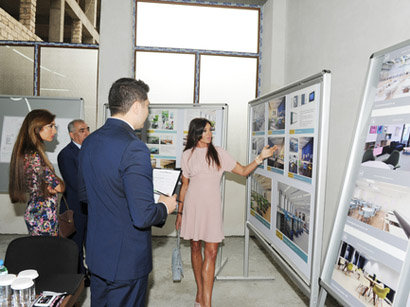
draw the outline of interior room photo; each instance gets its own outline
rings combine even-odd
[[[0,5],[0,231],[0,304],[46,300],[65,306],[258,306],[347,306],[346,292],[358,299],[357,306],[410,306],[410,277],[407,251],[403,249],[410,237],[410,181],[410,1],[246,0],[48,0],[1,0]],[[343,222],[358,236],[371,236],[382,230],[381,242],[398,249],[403,270],[393,271],[376,257],[377,245],[367,250],[345,240]],[[152,169],[181,171],[181,176],[175,185],[176,197],[163,193],[156,204],[153,187],[161,180],[152,177]],[[287,256],[274,239],[282,235],[306,258]],[[111,282],[117,285],[126,280],[133,293],[125,295],[109,288],[107,297],[100,293]],[[40,260],[56,248],[62,260],[45,266]],[[140,89],[131,95],[122,85],[116,97],[115,87],[122,78]],[[188,129],[193,118],[203,118],[204,126]],[[37,270],[38,277],[17,276],[26,270]],[[22,290],[11,285],[22,278],[27,280]],[[36,126],[31,122],[32,114],[42,114]],[[72,156],[69,165],[63,156],[69,149]],[[266,157],[264,147],[278,147]],[[360,173],[360,181],[344,180]],[[73,231],[62,237],[65,224]],[[46,296],[45,290],[66,294]],[[119,305],[117,295],[130,301]],[[186,159],[186,151],[191,149],[193,160]],[[385,113],[386,104],[395,110]],[[194,225],[192,236],[187,225]],[[34,254],[19,252],[27,248]],[[334,289],[330,280],[340,286]],[[174,280],[176,272],[182,280]]]
[[[410,233],[410,216],[408,213],[408,204],[407,200],[410,196],[410,189],[400,186],[367,179],[357,180],[354,193],[349,206],[349,216],[366,224],[389,233],[403,240],[407,241]]]
[[[272,182],[270,178],[265,177],[261,175],[256,175],[253,179],[251,185],[251,211],[254,215],[258,217],[260,221],[269,227],[271,220],[271,206],[272,186]]]
[[[276,228],[286,236],[305,253],[308,254],[309,240],[310,212],[310,206],[311,194],[280,182],[278,182],[278,190],[276,222]]]
[[[397,284],[397,273],[382,263],[374,260],[368,255],[345,242],[341,244],[338,261],[335,265],[333,275],[333,279],[338,283],[348,288],[350,293],[357,298],[359,302],[365,306],[371,306],[380,305],[389,306],[393,305],[395,292],[395,288]]]
[[[409,136],[409,124],[389,124],[387,125],[370,125],[369,132],[366,141],[365,150],[362,161],[363,165],[384,168],[389,168],[395,170],[406,171],[410,171],[410,159]]]

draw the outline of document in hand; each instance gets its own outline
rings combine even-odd
[[[157,203],[161,194],[172,196],[175,191],[178,184],[181,173],[181,170],[165,169],[153,169],[153,176],[154,198]]]

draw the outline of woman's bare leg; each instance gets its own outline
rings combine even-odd
[[[195,241],[191,240],[191,261],[193,269],[195,279],[197,286],[196,302],[200,302],[202,306],[202,291],[203,287],[202,272],[203,261],[202,256],[202,241]]]
[[[215,265],[218,249],[218,243],[211,243],[205,242],[204,261],[202,267],[202,277],[203,289],[202,294],[201,307],[211,307],[212,297],[213,284],[214,284]]]

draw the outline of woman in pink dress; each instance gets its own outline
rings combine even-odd
[[[211,307],[211,302],[215,268],[218,245],[224,238],[222,221],[221,206],[220,183],[223,172],[228,171],[243,176],[247,176],[261,164],[265,158],[272,156],[277,147],[265,146],[261,152],[254,161],[244,167],[234,159],[222,147],[215,147],[212,143],[211,123],[205,118],[195,118],[190,122],[187,143],[181,158],[182,178],[182,185],[179,196],[181,203],[177,212],[176,229],[181,231],[181,236],[185,239],[191,241],[191,258],[197,289],[195,306]],[[204,260],[202,256],[202,240],[204,244]]]

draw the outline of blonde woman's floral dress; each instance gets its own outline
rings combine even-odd
[[[38,153],[31,153],[29,154],[25,154],[24,161],[24,167],[27,183],[29,195],[29,199],[25,213],[24,218],[30,235],[35,236],[58,236],[57,206],[57,194],[49,196],[44,196],[40,188],[43,183],[54,189],[60,183],[51,169],[47,166],[45,164]]]

